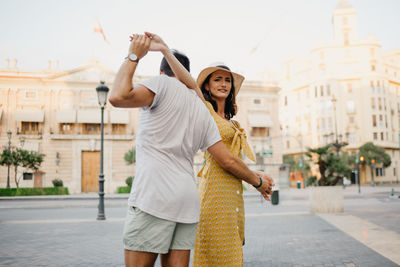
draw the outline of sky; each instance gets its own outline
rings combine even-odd
[[[215,62],[222,62],[228,65],[231,69],[244,75],[246,79],[255,80],[269,79],[265,73],[277,72],[285,61],[295,56],[307,56],[314,45],[321,39],[329,40],[333,39],[332,15],[339,0],[173,0],[166,1],[150,0],[33,0],[0,0],[0,68],[5,68],[5,59],[17,59],[19,68],[25,70],[42,70],[47,69],[48,60],[58,60],[60,68],[64,70],[74,69],[85,64],[91,57],[95,57],[106,67],[116,72],[128,53],[129,35],[133,33],[153,32],[162,37],[169,47],[177,49],[185,53],[191,60],[192,75],[196,77],[201,70]],[[400,24],[400,0],[347,0],[357,11],[359,37],[366,37],[372,33],[380,40],[384,51],[400,47],[400,36],[397,31]],[[162,55],[157,52],[149,52],[147,56],[141,60],[136,73],[140,75],[157,75]],[[97,18],[110,44],[106,43],[100,34],[94,31]]]

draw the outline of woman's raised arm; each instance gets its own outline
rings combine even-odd
[[[169,48],[164,42],[158,35],[147,32],[144,34],[151,39],[151,42],[149,51],[160,51],[164,56],[171,68],[176,78],[183,83],[190,89],[194,89],[196,93],[204,102],[205,100],[202,93],[195,80],[182,64],[178,61]]]

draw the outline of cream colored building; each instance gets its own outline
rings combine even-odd
[[[101,113],[97,98],[96,88],[101,80],[105,81],[110,90],[115,73],[102,66],[98,61],[91,59],[86,65],[69,71],[59,71],[57,62],[49,62],[48,70],[40,71],[25,71],[18,68],[16,59],[11,63],[8,59],[4,68],[0,70],[0,145],[3,149],[8,143],[7,130],[12,132],[12,146],[20,146],[20,139],[24,138],[24,149],[36,151],[46,155],[41,167],[42,175],[32,175],[30,170],[21,170],[17,177],[21,177],[20,187],[47,187],[52,186],[52,179],[61,179],[69,189],[70,193],[89,192],[98,192],[98,182],[100,155],[100,123]],[[124,186],[126,177],[134,175],[134,167],[125,164],[124,155],[128,150],[134,147],[134,141],[138,116],[138,109],[116,109],[107,104],[104,119],[105,124],[104,159],[105,193],[115,193],[117,186]],[[7,167],[0,166],[0,187],[6,187]],[[11,187],[15,187],[13,170],[10,177]]]
[[[21,138],[25,140],[23,148],[39,152],[46,155],[40,169],[41,173],[33,174],[31,170],[19,169],[20,187],[52,187],[52,179],[61,179],[72,194],[83,192],[98,192],[98,182],[100,154],[100,110],[95,89],[102,79],[111,90],[115,74],[92,58],[84,66],[68,71],[59,70],[57,62],[49,62],[48,69],[43,71],[25,71],[19,69],[16,60],[11,62],[7,60],[4,68],[0,68],[0,145],[3,149],[8,145],[7,131],[12,131],[12,146],[20,146]],[[251,165],[255,169],[264,169],[274,178],[279,177],[279,169],[281,162],[281,153],[280,138],[268,138],[279,135],[278,104],[278,89],[276,84],[246,81],[238,96],[239,112],[236,118],[246,130],[252,147],[258,154],[258,165]],[[126,152],[134,147],[139,113],[139,109],[115,109],[108,103],[105,110],[104,172],[106,193],[115,193],[117,186],[125,186],[125,179],[129,176],[134,176],[134,166],[126,164],[123,157]],[[0,187],[6,187],[7,175],[7,167],[0,166]],[[197,158],[196,171],[200,168],[203,158],[200,153]],[[13,168],[11,168],[10,178],[11,186],[15,188]],[[263,151],[266,157],[261,161]],[[146,77],[138,77],[136,82]]]
[[[288,186],[288,176],[283,174],[280,170],[282,166],[282,138],[279,123],[279,88],[277,82],[269,81],[245,81],[238,94],[237,99],[238,113],[234,119],[237,120],[246,131],[249,143],[255,153],[257,162],[253,168],[264,171],[274,178],[276,184],[279,184],[282,189]]]
[[[375,36],[371,34],[365,38],[358,36],[356,10],[344,0],[340,0],[333,14],[333,21],[334,39],[327,41],[322,41],[312,48],[310,56],[306,58],[295,58],[287,61],[284,67],[284,74],[280,85],[282,89],[280,99],[281,126],[284,134],[289,135],[283,141],[285,154],[299,155],[307,147],[318,147],[335,141],[336,129],[338,138],[349,143],[345,149],[355,153],[362,144],[372,141],[376,145],[384,148],[393,160],[389,168],[383,169],[378,166],[375,171],[375,181],[382,182],[397,182],[400,157],[399,151],[400,88],[400,49],[385,51]],[[369,183],[371,178],[370,171],[364,167],[361,171],[361,183]],[[303,149],[299,148],[302,143]]]

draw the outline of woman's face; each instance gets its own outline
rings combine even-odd
[[[232,78],[230,73],[226,71],[220,70],[218,70],[213,73],[212,73],[210,78],[208,84],[205,85],[205,89],[210,92],[213,99],[226,99],[228,96],[231,90],[232,86]]]

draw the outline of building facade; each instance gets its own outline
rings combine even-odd
[[[22,147],[21,140],[24,139],[23,148],[45,154],[44,161],[37,173],[19,167],[17,177],[20,181],[19,187],[51,187],[53,179],[61,179],[71,194],[85,192],[98,192],[98,182],[100,165],[100,110],[95,89],[102,80],[111,89],[115,74],[93,58],[83,66],[65,72],[58,68],[57,62],[50,62],[47,71],[25,71],[18,68],[16,59],[12,62],[7,60],[4,68],[0,69],[0,146],[3,150],[8,147],[9,140],[6,132],[11,131],[11,146]],[[239,121],[247,133],[251,146],[257,154],[258,164],[251,165],[253,169],[262,169],[275,178],[279,176],[279,167],[281,163],[281,153],[280,138],[270,138],[279,135],[278,102],[278,86],[274,84],[246,80],[237,98],[239,112],[235,119]],[[115,193],[118,186],[124,186],[126,177],[135,176],[135,166],[125,164],[124,154],[135,147],[135,139],[140,109],[117,109],[107,103],[104,116],[104,161],[105,193]],[[0,166],[0,187],[6,187],[8,166]],[[199,170],[203,162],[203,156],[200,152],[196,158],[195,171]],[[15,187],[13,167],[10,176],[11,187]],[[138,76],[134,82],[149,78]]]
[[[69,189],[70,193],[91,192],[98,192],[98,181],[100,158],[100,127],[101,113],[97,98],[96,88],[101,80],[111,89],[115,73],[102,66],[98,61],[91,59],[86,65],[69,71],[60,71],[55,63],[53,69],[49,61],[49,68],[44,71],[25,71],[18,69],[16,59],[11,65],[7,59],[5,68],[0,69],[0,145],[2,149],[8,147],[8,139],[7,132],[11,131],[11,145],[21,147],[20,139],[24,139],[23,148],[45,154],[39,173],[33,174],[31,170],[19,168],[17,176],[20,180],[20,187],[52,187],[52,179],[61,179]],[[134,147],[134,141],[139,110],[135,109],[115,109],[108,103],[105,108],[104,121],[104,159],[105,193],[115,193],[117,186],[124,186],[126,178],[134,175],[134,165],[125,165],[124,154]],[[6,187],[7,167],[1,166],[0,171],[0,187]],[[15,187],[14,174],[11,169],[10,179],[11,187]]]
[[[373,35],[363,38],[358,37],[356,10],[344,0],[340,0],[333,14],[333,24],[334,36],[333,40],[320,42],[312,49],[309,58],[296,58],[289,60],[285,63],[281,85],[280,106],[282,131],[286,136],[283,140],[284,154],[299,155],[308,147],[316,147],[325,145],[336,141],[349,143],[343,149],[355,154],[360,146],[368,142],[372,142],[379,147],[383,147],[393,160],[391,166],[385,169],[377,165],[374,171],[376,182],[398,182],[399,178],[398,172],[400,157],[399,153],[400,113],[400,49],[384,51],[378,39]],[[364,166],[361,170],[361,183],[369,183],[371,179],[371,171]]]

